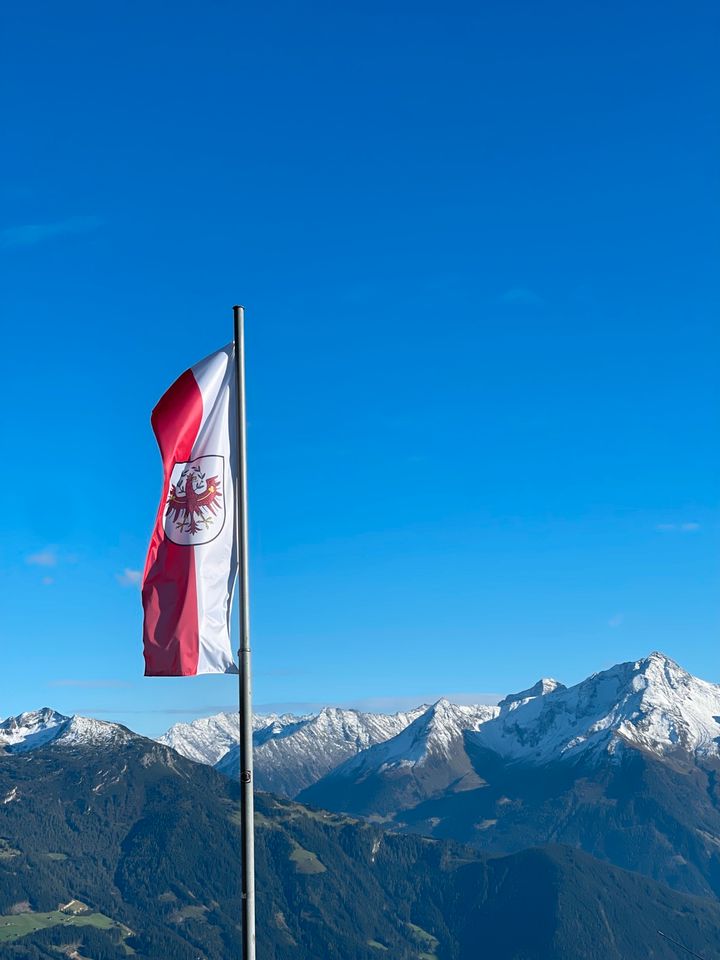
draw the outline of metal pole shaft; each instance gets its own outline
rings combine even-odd
[[[244,307],[234,306],[234,334],[237,383],[237,422],[238,470],[235,519],[238,555],[239,601],[239,700],[242,875],[242,960],[255,960],[255,895],[253,765],[251,667],[249,608],[246,438],[245,363],[244,346]]]

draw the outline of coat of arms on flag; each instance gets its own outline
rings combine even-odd
[[[224,493],[224,464],[222,456],[206,455],[189,462],[176,463],[172,471],[163,528],[169,540],[180,545],[199,545],[211,542],[222,530],[225,518]]]

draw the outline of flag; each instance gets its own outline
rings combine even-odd
[[[232,343],[184,372],[160,399],[150,418],[160,450],[164,475],[162,495],[146,561],[142,590],[144,617],[143,638],[146,676],[183,676],[213,673],[236,673],[230,642],[230,617],[237,562],[237,547],[235,533],[235,492],[237,480],[236,373]]]

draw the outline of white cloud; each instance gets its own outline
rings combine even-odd
[[[142,571],[128,568],[125,568],[121,574],[116,574],[116,579],[122,586],[136,586],[140,584],[142,579]]]
[[[57,565],[59,560],[57,546],[48,546],[43,549],[35,553],[28,555],[25,559],[27,564],[48,567],[53,567]]]
[[[49,681],[47,686],[54,687],[69,687],[92,688],[127,688],[132,686],[130,682],[115,680],[71,679],[61,679]]]
[[[151,708],[143,709],[129,708],[125,709],[117,707],[107,708],[94,706],[81,708],[77,711],[86,716],[105,715],[113,716],[122,715],[158,715],[179,716],[191,718],[207,715],[213,715],[219,713],[238,713],[238,704],[221,704],[180,708]],[[264,712],[254,706],[254,713]],[[129,684],[116,684],[129,687],[133,685]]]

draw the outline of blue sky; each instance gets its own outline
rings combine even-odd
[[[0,557],[3,597],[0,716],[43,705],[116,719],[153,734],[177,720],[233,706],[233,678],[142,679],[141,610],[133,572],[141,569],[159,493],[160,463],[148,421],[151,407],[177,374],[230,338],[232,303],[247,305],[253,634],[256,703],[393,706],[446,694],[470,698],[524,687],[546,674],[572,683],[592,671],[660,648],[703,677],[720,681],[718,578],[718,131],[717,6],[710,3],[331,3],[104,3],[28,1],[7,6],[0,68],[6,148],[0,162],[5,472]]]

